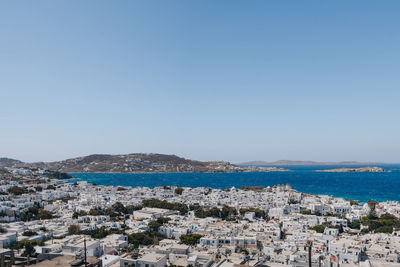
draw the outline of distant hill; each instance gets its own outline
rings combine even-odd
[[[239,166],[223,161],[211,161],[205,162],[186,159],[175,155],[170,155],[150,153],[151,154],[139,153],[116,155],[102,154],[95,154],[87,156],[68,159],[60,161],[48,162],[42,162],[26,163],[15,160],[4,161],[8,165],[4,167],[25,167],[46,169],[51,171],[64,173],[83,172],[125,173],[178,173],[183,172],[187,173],[194,172],[242,172],[265,171],[288,171],[281,168],[264,168]]]
[[[350,165],[361,165],[380,164],[378,163],[365,163],[354,161],[331,162],[327,162],[307,161],[301,161],[283,160],[279,160],[277,161],[272,162],[260,161],[251,161],[247,162],[239,163],[236,165],[243,166],[280,166],[301,165]]]
[[[258,161],[253,161],[237,164],[233,164],[223,161],[199,161],[187,159],[175,155],[171,155],[152,153],[134,153],[130,154],[113,155],[107,154],[96,154],[80,157],[72,158],[60,161],[26,163],[15,159],[5,158],[0,158],[0,168],[9,167],[25,167],[46,169],[52,171],[65,173],[82,172],[126,173],[164,173],[183,172],[187,173],[196,172],[242,172],[265,171],[288,171],[287,169],[272,167],[275,166],[305,165],[369,165],[377,163],[362,163],[354,161],[332,162],[299,161],[281,160],[272,162]],[[272,166],[262,168],[256,166]]]
[[[21,164],[23,162],[15,159],[14,159],[3,157],[1,158],[0,159],[0,168],[9,167],[13,166],[17,164]]]
[[[134,153],[136,154],[115,155],[103,154],[95,154],[87,156],[52,162],[45,163],[41,162],[29,164],[34,166],[62,172],[142,172],[189,172],[195,170],[201,172],[207,170],[207,163],[204,162],[188,160],[174,155]]]

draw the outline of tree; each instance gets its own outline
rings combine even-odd
[[[146,245],[146,246],[154,244],[154,240],[153,236],[152,236],[147,233],[134,233],[128,236],[128,241],[131,245],[132,243],[134,247],[138,249],[139,245]]]
[[[368,217],[371,219],[375,219],[377,218],[376,209],[376,205],[379,203],[375,200],[369,200],[368,203],[369,209],[370,209]]]
[[[25,247],[28,243],[32,245],[33,246],[44,246],[44,242],[41,240],[22,240],[14,243],[9,247],[14,250],[18,250],[18,251]]]
[[[163,224],[167,223],[172,219],[168,217],[161,217],[157,219],[157,221],[158,223]]]
[[[144,207],[140,205],[135,206],[133,205],[129,205],[127,206],[126,207],[126,211],[127,213],[125,214],[131,214],[134,212],[132,211],[140,210]]]
[[[80,233],[81,230],[79,225],[78,225],[73,224],[69,226],[68,228],[68,232],[71,236],[72,235]]]
[[[149,226],[150,231],[154,232],[158,232],[159,228],[164,224],[169,222],[171,219],[167,217],[163,218],[162,216],[161,218],[159,218],[155,221],[150,221],[148,224],[148,228]]]
[[[90,230],[84,230],[79,232],[79,234],[89,235],[93,238],[100,239],[105,237],[111,234],[123,234],[124,232],[124,231],[117,228],[110,228],[108,229],[103,226],[102,227]]]
[[[25,187],[13,186],[8,189],[8,193],[16,195],[21,195],[25,193],[28,193],[28,191]]]
[[[39,215],[40,206],[38,202],[35,202],[33,206],[29,207],[27,211],[21,213],[20,215],[20,219],[23,221],[29,221],[35,219],[37,219],[38,213]]]
[[[226,206],[228,205],[223,205],[222,209],[220,215],[221,213],[221,218],[222,220],[226,220],[226,219],[234,216],[237,215],[237,212],[235,208],[234,207]]]
[[[184,234],[180,236],[180,239],[181,243],[188,245],[193,245],[193,246],[199,243],[202,236],[203,235],[198,234],[194,234],[188,233],[189,234]]]
[[[47,177],[51,179],[69,179],[73,178],[72,176],[67,173],[57,172],[59,171],[53,171],[55,172],[51,172],[47,174]]]
[[[309,229],[316,231],[318,233],[323,233],[326,227],[325,225],[316,225],[312,227]]]
[[[36,250],[34,248],[33,244],[29,242],[25,244],[25,249],[23,253],[22,252],[22,256],[27,257],[32,257],[36,256]]]
[[[356,205],[357,206],[359,204],[357,200],[349,199],[350,204],[351,206]]]
[[[90,208],[89,215],[93,216],[96,216],[105,215],[105,213],[100,207],[96,207],[91,209]]]
[[[21,234],[24,236],[30,237],[38,234],[37,233],[37,232],[32,231],[28,230],[26,231],[25,231]]]
[[[307,215],[311,215],[313,213],[309,210],[303,210],[302,209],[301,214]]]
[[[283,224],[281,221],[279,224],[280,233],[279,237],[280,235],[280,240],[284,240],[285,238],[285,233],[283,229]]]
[[[174,202],[169,202],[164,200],[154,199],[146,199],[142,201],[143,206],[147,207],[156,208],[161,208],[165,209],[181,211],[180,212],[182,216],[188,212],[188,208],[186,204],[182,203]]]
[[[251,191],[262,191],[264,188],[261,186],[245,186],[245,185],[241,187],[242,190]]]
[[[220,215],[221,211],[219,208],[215,207],[205,209],[202,207],[198,205],[194,205],[190,208],[195,211],[195,216],[199,218],[204,218],[209,217],[220,218]]]
[[[356,221],[352,222],[348,222],[348,227],[352,229],[360,229],[360,222]]]
[[[73,219],[76,219],[80,216],[86,216],[87,214],[88,213],[82,210],[78,211],[74,211],[74,212],[72,216]]]
[[[343,225],[341,224],[339,224],[339,233],[343,233],[344,231]]]
[[[40,209],[37,216],[37,219],[41,220],[48,219],[52,219],[54,217],[52,212],[42,209]]]
[[[366,229],[366,232],[370,231],[373,231],[377,233],[392,233],[395,228],[398,229],[400,228],[400,219],[391,214],[386,213],[386,214],[381,215],[379,218],[375,217],[369,215],[362,218],[361,220],[361,224],[364,225],[368,226],[368,231]]]
[[[179,187],[178,186],[175,190],[175,194],[179,195],[183,195],[182,194],[184,190],[183,188]]]
[[[255,208],[252,207],[248,208],[240,208],[239,212],[242,216],[247,212],[254,212],[256,217],[258,218],[262,218],[266,219],[267,217],[265,211],[258,208]]]
[[[112,205],[112,209],[120,214],[127,214],[127,210],[125,206],[120,202],[117,202]]]
[[[47,189],[50,190],[54,190],[57,188],[53,185],[51,184],[47,186]]]
[[[158,232],[158,231],[159,228],[162,224],[156,221],[150,221],[148,224],[148,226],[150,230],[151,231]]]
[[[35,189],[37,192],[42,192],[43,188],[40,186],[36,186]]]
[[[121,214],[116,212],[112,209],[110,208],[108,208],[106,209],[104,214],[108,216],[110,216],[110,218],[114,219],[120,215]]]

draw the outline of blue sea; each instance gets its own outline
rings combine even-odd
[[[253,186],[271,186],[279,184],[291,184],[293,188],[301,192],[315,194],[331,195],[335,197],[343,197],[347,199],[354,199],[363,202],[373,199],[378,201],[395,200],[400,201],[400,165],[378,165],[390,172],[380,173],[339,173],[317,172],[315,170],[338,168],[343,166],[280,166],[292,170],[291,172],[260,172],[238,173],[166,173],[144,174],[86,173],[70,173],[76,178],[71,180],[71,182],[80,181],[85,181],[102,185],[125,186],[138,187],[136,186],[152,187],[166,185],[175,185],[191,187],[208,187],[221,189],[234,187],[239,188],[244,185]],[[345,166],[348,167],[363,167],[361,166]]]

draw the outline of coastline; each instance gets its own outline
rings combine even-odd
[[[128,186],[137,187],[137,186],[153,188],[157,186],[168,185],[175,185],[191,187],[206,187],[218,189],[227,189],[233,187],[239,188],[243,185],[254,186],[271,186],[279,184],[291,184],[293,188],[301,192],[322,195],[331,195],[335,197],[342,197],[346,199],[354,199],[365,202],[371,199],[375,199],[379,201],[384,201],[389,200],[400,201],[400,165],[394,165],[385,168],[390,172],[377,173],[379,172],[369,172],[365,173],[355,172],[344,173],[338,172],[316,172],[317,165],[313,168],[305,167],[298,167],[294,168],[289,172],[241,172],[219,173],[110,173],[70,173],[74,178],[70,181],[85,181],[102,185]]]

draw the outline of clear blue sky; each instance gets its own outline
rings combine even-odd
[[[160,152],[201,160],[225,160],[232,161],[293,159],[326,161],[345,160],[400,162],[400,1],[96,1],[9,1],[0,2],[0,155],[28,161],[49,161],[96,153]]]

